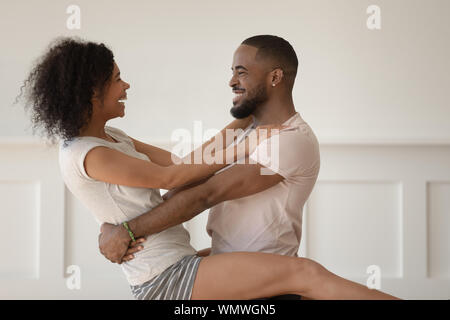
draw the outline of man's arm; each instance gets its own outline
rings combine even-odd
[[[221,202],[241,198],[262,191],[271,187],[283,180],[284,178],[278,174],[268,175],[260,175],[261,165],[257,164],[255,165],[236,165],[229,169],[208,179],[205,183],[179,193],[175,195],[170,199],[151,211],[136,218],[128,222],[129,227],[137,237],[147,236],[161,231],[189,220],[205,210]]]
[[[284,178],[278,174],[268,175],[261,175],[261,170],[262,166],[258,164],[250,164],[244,165],[238,164],[208,179],[205,183],[180,192],[176,194],[170,199],[148,212],[128,222],[130,228],[136,237],[141,237],[150,235],[156,233],[189,220],[205,210],[221,202],[244,197],[263,191],[281,182]],[[100,252],[113,262],[121,263],[130,243],[130,238],[125,228],[121,225],[117,226],[104,224],[99,238]]]

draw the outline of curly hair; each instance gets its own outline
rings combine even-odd
[[[56,137],[67,141],[79,135],[80,131],[91,119],[93,106],[91,100],[96,88],[99,93],[100,99],[103,100],[105,89],[111,78],[114,66],[114,56],[111,50],[102,43],[87,42],[77,38],[58,38],[51,43],[47,52],[39,59],[22,86],[21,91],[16,101],[21,97],[25,88],[25,109],[31,109],[31,117],[33,132],[40,130],[54,142]]]

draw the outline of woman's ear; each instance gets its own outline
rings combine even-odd
[[[94,88],[93,90],[93,94],[92,95],[91,100],[98,99],[98,90]]]
[[[93,94],[91,100],[92,106],[101,106],[102,104],[102,99],[101,99],[99,90],[94,88],[93,90]]]

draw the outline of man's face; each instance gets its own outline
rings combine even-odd
[[[229,83],[235,95],[233,99],[233,106],[230,111],[235,118],[244,118],[254,113],[257,108],[268,99],[267,94],[266,79],[268,72],[267,67],[261,62],[256,62],[256,54],[258,49],[254,47],[246,45],[241,45],[235,52],[233,59],[232,69],[233,75]]]

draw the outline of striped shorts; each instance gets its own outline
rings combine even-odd
[[[195,279],[201,257],[195,255],[191,255],[182,258],[182,259],[166,269],[161,274],[146,282],[140,285],[135,286],[131,286],[132,293],[135,299],[140,300],[190,300]]]

